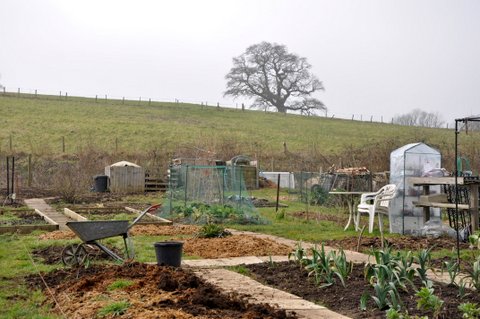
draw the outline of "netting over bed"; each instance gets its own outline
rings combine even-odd
[[[209,222],[222,223],[265,223],[254,206],[245,186],[243,167],[239,166],[207,166],[179,165],[170,167],[169,187],[161,216],[176,222],[200,224]]]

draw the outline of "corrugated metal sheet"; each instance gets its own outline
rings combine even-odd
[[[122,166],[115,166],[115,164],[110,166],[105,167],[105,175],[109,176],[110,182],[110,192],[115,193],[143,193],[145,190],[145,173],[144,168],[137,165],[133,166],[126,165]]]

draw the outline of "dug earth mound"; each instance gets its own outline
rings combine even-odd
[[[249,304],[240,295],[226,295],[213,285],[205,282],[187,269],[158,266],[134,262],[121,265],[96,265],[86,268],[61,269],[42,275],[54,297],[50,298],[45,301],[51,304],[55,311],[67,318],[95,318],[101,316],[108,318],[115,316],[115,318],[174,318],[183,319],[198,318],[207,319],[242,318],[246,319],[279,318],[284,319],[297,317],[293,314],[287,314],[284,310],[280,310],[264,304],[256,305]],[[39,276],[33,275],[25,279],[29,286],[33,288],[46,288]],[[51,294],[46,292],[47,296]]]

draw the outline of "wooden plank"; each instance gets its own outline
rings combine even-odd
[[[419,202],[428,202],[445,203],[449,203],[448,200],[447,195],[443,193],[441,194],[422,195],[421,195],[419,199]]]
[[[74,211],[67,208],[64,208],[64,214],[68,217],[76,221],[86,221],[89,220],[85,217],[79,214]]]
[[[39,215],[43,217],[45,221],[49,224],[58,226],[58,223],[56,222],[48,216],[39,210],[37,209],[35,209],[35,212]]]
[[[415,186],[428,185],[454,185],[455,183],[455,177],[411,177],[407,178],[409,182]],[[459,177],[458,176],[457,181],[459,185],[463,185],[464,182],[463,177]]]
[[[431,202],[413,201],[412,203],[416,206],[420,207],[424,207],[443,208],[450,208],[455,209],[456,207],[455,203],[432,202]],[[467,204],[458,204],[458,208],[464,210],[469,210],[470,206]]]

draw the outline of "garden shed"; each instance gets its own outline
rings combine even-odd
[[[105,167],[105,175],[109,177],[109,188],[110,192],[115,193],[143,193],[145,190],[145,170],[138,165],[127,161],[121,161]]]
[[[409,181],[409,177],[420,177],[429,176],[441,168],[441,155],[439,151],[423,143],[412,143],[403,146],[391,152],[390,159],[390,183],[397,185],[397,192],[395,197],[392,201],[389,212],[390,232],[404,234],[420,235],[424,224],[423,208],[414,206],[414,202],[418,201],[422,191],[420,187],[414,185]],[[440,219],[440,208],[431,208],[431,219]],[[440,186],[432,186],[430,190],[430,194],[440,193]]]

